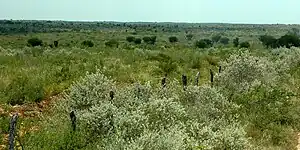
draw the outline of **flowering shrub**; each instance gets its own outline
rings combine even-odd
[[[254,87],[262,85],[275,86],[279,78],[279,76],[276,70],[276,66],[270,61],[264,57],[259,57],[251,56],[249,52],[240,52],[239,54],[231,55],[227,60],[227,61],[222,63],[223,68],[225,68],[222,73],[217,75],[216,80],[216,85],[220,88],[230,93],[239,93],[246,92],[250,90]]]
[[[234,110],[238,107],[235,104],[231,103],[214,88],[208,86],[196,87],[188,87],[186,92],[182,91],[181,87],[175,86],[176,82],[170,82],[170,85],[164,88],[154,88],[148,83],[144,85],[137,84],[119,89],[114,89],[114,82],[102,75],[99,71],[94,74],[89,74],[71,87],[69,96],[66,97],[71,108],[76,110],[80,121],[86,128],[87,133],[95,141],[98,148],[111,149],[179,149],[196,149],[204,146],[208,149],[217,149],[221,148],[234,149],[246,148],[249,144],[242,126],[238,122],[233,119]],[[113,88],[115,92],[114,99],[110,100],[107,94]]]
[[[189,107],[189,116],[193,117],[201,121],[208,119],[209,121],[212,120],[220,119],[225,116],[230,118],[231,117],[227,115],[230,115],[238,109],[238,106],[234,103],[229,102],[226,97],[225,97],[217,91],[218,90],[207,85],[205,85],[200,87],[194,86],[190,86],[188,87],[186,92],[181,99],[189,103],[189,104],[193,104]]]
[[[113,91],[114,83],[98,71],[98,73],[92,74],[87,74],[87,76],[79,81],[74,83],[72,87],[70,88],[70,92],[67,98],[70,102],[71,103],[71,107],[74,109],[80,110],[89,108],[98,104],[101,104],[106,101],[109,101],[110,97],[109,98],[109,93],[112,89]]]

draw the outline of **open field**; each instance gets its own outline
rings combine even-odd
[[[298,142],[298,134],[300,130],[300,107],[299,103],[300,81],[300,54],[299,25],[258,25],[159,23],[78,22],[46,21],[18,21],[2,20],[0,24],[0,135],[2,148],[6,148],[10,115],[17,111],[20,115],[17,127],[17,146],[21,145],[26,149],[151,149],[193,149],[296,149]],[[76,117],[76,129],[74,130],[69,114],[74,110]],[[199,71],[199,81],[196,85],[196,75]],[[187,77],[186,86],[183,80],[183,75]],[[167,81],[162,85],[163,77]]]

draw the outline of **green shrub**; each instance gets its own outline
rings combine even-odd
[[[155,36],[150,36],[152,37],[147,36],[145,37],[143,37],[143,39],[144,43],[149,44],[155,44],[157,37]]]
[[[30,79],[25,76],[17,76],[17,77],[13,79],[6,89],[5,91],[7,98],[8,101],[6,102],[12,105],[20,105],[25,103],[26,102],[40,102],[44,97],[44,90],[42,85],[43,84],[38,81],[34,81],[33,79]]]
[[[137,44],[141,44],[142,43],[142,39],[138,38],[135,38],[134,43]]]
[[[286,68],[284,64],[278,63],[274,63],[267,58],[251,56],[248,52],[242,52],[242,53],[233,55],[222,65],[224,69],[223,69],[222,73],[218,74],[215,81],[215,85],[224,95],[229,97],[231,101],[241,106],[238,112],[240,113],[241,119],[247,121],[252,128],[248,133],[256,138],[261,138],[266,141],[270,140],[275,145],[282,145],[286,144],[286,137],[290,137],[293,131],[279,133],[279,135],[273,133],[278,133],[278,129],[286,131],[292,127],[299,127],[299,117],[291,114],[295,114],[299,113],[299,102],[293,100],[295,97],[294,93],[285,88],[282,83],[286,76],[282,73],[281,67]],[[252,134],[255,131],[259,131],[258,135]],[[268,137],[263,137],[264,135],[268,135]],[[277,126],[273,128],[275,124]]]
[[[129,37],[126,37],[126,40],[131,43],[132,42],[136,41],[135,40],[135,37],[131,36],[127,36]]]
[[[238,47],[239,45],[239,38],[235,38],[233,41],[234,47]]]
[[[300,45],[300,40],[298,36],[297,35],[287,34],[283,36],[278,39],[278,44],[283,47],[284,46],[287,48],[295,47],[299,47]]]
[[[191,41],[194,35],[192,34],[187,34],[186,37],[187,40]]]
[[[83,46],[92,47],[94,46],[94,43],[93,42],[89,40],[86,40],[82,42],[82,44]]]
[[[54,46],[57,47],[58,47],[58,41],[54,41]]]
[[[220,40],[220,44],[221,43],[225,45],[229,44],[230,39],[226,37],[222,37]]]
[[[80,80],[73,84],[73,85],[70,90],[71,91],[67,97],[68,101],[70,101],[72,109],[81,110],[87,109],[93,106],[104,103],[102,102],[105,101],[109,101],[110,97],[109,96],[109,92],[114,89],[113,88],[114,85],[113,82],[103,75],[99,73],[94,73],[96,74],[87,74],[86,78],[81,78]]]
[[[111,40],[110,40],[106,42],[105,41],[105,46],[110,47],[118,47],[119,46],[119,42],[117,40],[113,39]]]
[[[172,37],[169,37],[169,41],[170,43],[174,43],[178,42],[178,38],[174,36],[170,36]]]
[[[248,42],[244,42],[240,43],[240,48],[250,48],[250,43]]]
[[[262,43],[262,44],[268,48],[271,47],[271,48],[275,48],[279,47],[278,43],[279,44],[276,38],[272,36],[264,35],[262,36],[260,36],[259,39]]]
[[[197,46],[195,47],[202,48],[208,48],[212,46],[212,41],[208,39],[201,39],[203,40],[196,41],[195,45]]]
[[[27,41],[28,45],[33,47],[38,46],[42,46],[43,45],[43,41],[37,38],[32,38]]]
[[[265,85],[274,85],[278,82],[279,77],[276,71],[276,65],[275,65],[265,57],[258,57],[252,56],[249,52],[241,52],[237,54],[231,55],[225,62],[221,63],[223,69],[222,73],[217,76],[215,82],[219,87],[224,88],[223,91],[228,90],[233,93],[237,93],[246,92],[256,86],[264,84]]]

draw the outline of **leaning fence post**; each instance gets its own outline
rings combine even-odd
[[[183,90],[186,90],[187,82],[187,76],[186,75],[182,75],[182,80],[183,86]]]
[[[17,121],[18,117],[18,113],[17,113],[13,115],[10,121],[9,132],[9,150],[14,150],[14,142],[16,130]]]
[[[73,110],[70,114],[70,116],[72,124],[72,130],[75,131],[76,129],[76,116],[74,111]]]
[[[199,71],[196,75],[195,81],[195,85],[198,86],[199,79],[200,75],[200,73]]]
[[[210,77],[211,83],[213,86],[214,75],[212,70],[210,68]]]
[[[166,86],[166,77],[164,77],[161,82],[162,83],[162,87],[165,88]]]

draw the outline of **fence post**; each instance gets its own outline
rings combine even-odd
[[[214,76],[213,71],[210,69],[210,77],[211,83],[213,86]]]
[[[111,99],[112,101],[114,98],[114,92],[112,91],[111,90],[109,94]]]
[[[166,77],[164,77],[161,82],[162,83],[162,87],[165,88],[166,86]]]
[[[186,75],[182,75],[182,80],[183,86],[183,90],[186,90],[187,84],[187,76]]]
[[[72,124],[72,129],[75,133],[76,127],[76,116],[74,111],[73,110],[70,114],[70,116]]]
[[[221,73],[222,69],[221,65],[220,67],[219,65],[219,73]]]
[[[16,130],[17,121],[18,117],[18,113],[17,113],[13,115],[10,121],[9,132],[9,150],[14,150],[14,142]]]
[[[198,86],[199,79],[200,77],[200,72],[197,72],[195,80],[195,85]]]

